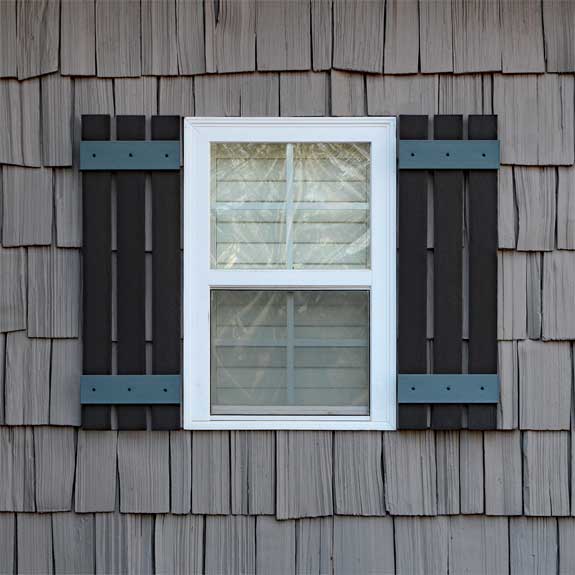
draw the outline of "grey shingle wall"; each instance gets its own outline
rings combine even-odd
[[[573,573],[575,562],[572,542],[575,530],[572,418],[573,343],[575,336],[574,4],[563,0],[402,0],[242,0],[165,0],[40,0],[33,2],[0,1],[0,573],[235,573],[489,573]],[[77,170],[80,115],[86,113],[127,114],[338,116],[413,113],[498,113],[503,165],[499,177],[499,370],[503,382],[497,432],[328,433],[260,432],[79,432],[81,213],[81,179]]]

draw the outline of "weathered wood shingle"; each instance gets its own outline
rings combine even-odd
[[[145,575],[151,575],[153,571],[153,556],[154,542],[153,537],[154,517],[147,515],[136,515],[113,513],[95,515],[96,575],[108,575],[112,573],[131,573]]]
[[[246,514],[271,515],[275,514],[275,488],[276,482],[275,455],[275,433],[270,431],[253,431],[249,432],[233,431],[230,436],[231,512],[235,514]]]
[[[157,114],[157,79],[153,77],[142,77],[140,78],[120,78],[114,80],[114,91],[115,113],[118,115],[141,115],[148,116]]]
[[[278,519],[321,516],[333,514],[332,465],[333,442],[332,434],[328,432],[286,431],[276,433],[276,511]]]
[[[50,386],[49,377],[51,345],[50,340],[40,339],[29,339],[24,332],[14,332],[7,335],[6,352],[5,403],[5,424],[10,425],[47,425],[49,421],[49,390]]]
[[[16,561],[15,544],[14,546],[16,528],[15,519],[15,515],[11,513],[0,513],[0,572],[7,573],[13,573],[15,570]]]
[[[296,556],[296,533],[295,528],[296,524],[295,520],[279,521],[272,517],[257,517],[256,522],[256,570],[257,574],[278,575],[288,575],[295,572]]]
[[[436,75],[417,76],[413,75],[405,76],[367,76],[367,111],[369,115],[427,114],[435,114],[438,109],[438,80]]]
[[[34,169],[4,166],[2,171],[3,181],[3,243],[4,247],[39,245],[50,245],[52,237],[52,216],[53,212],[52,201],[53,197],[52,186],[52,169]]]
[[[246,0],[238,3],[232,0],[208,0],[205,4],[205,38],[206,72],[211,73],[217,72],[219,73],[249,71],[255,70],[256,42],[255,32],[256,20],[256,11],[255,0]]]
[[[502,515],[506,516],[522,514],[522,472],[521,449],[521,436],[519,431],[500,432],[484,432],[485,466],[485,514],[490,515]]]
[[[454,72],[459,73],[480,72],[501,70],[501,51],[499,5],[499,1],[487,0],[475,0],[470,2],[456,1],[452,3],[453,42],[454,56]]]
[[[39,166],[41,162],[40,113],[40,80],[36,78],[27,81],[5,80],[0,81],[0,125],[9,127],[0,131],[0,162],[8,164],[34,166]]]
[[[504,73],[512,73],[545,72],[545,65],[543,35],[543,20],[541,14],[541,3],[537,0],[501,0],[501,29],[502,51],[502,67]]]
[[[417,73],[419,64],[419,27],[418,0],[388,0],[385,4],[385,35],[384,58],[384,70],[386,74],[400,74]]]
[[[176,2],[159,2],[155,0],[142,0],[141,5],[141,23],[142,75],[164,75],[168,76],[177,75],[178,71],[178,57],[176,27]]]
[[[433,0],[419,0],[419,26],[420,60],[421,73],[453,72],[453,38],[452,15],[452,3]]]
[[[538,432],[529,431],[524,433],[523,440],[523,484],[524,514],[538,516],[558,516],[570,514],[569,493],[569,433],[560,431]]]
[[[190,515],[182,517],[170,515],[160,515],[156,517],[154,531],[155,572],[159,574],[194,574],[202,572],[204,550],[203,546],[204,520],[203,516],[194,516]]]
[[[526,341],[518,343],[519,361],[519,413],[521,429],[532,429],[569,430],[570,422],[572,387],[572,372],[571,345],[567,343],[547,343],[532,341]]]
[[[75,511],[80,513],[93,512],[106,512],[115,510],[117,475],[117,431],[79,431],[78,436],[75,487]]]
[[[237,75],[207,75],[194,78],[195,100],[195,111],[198,116],[240,116],[240,98],[241,76]]]
[[[200,74],[206,72],[204,33],[204,2],[193,2],[182,0],[177,0],[176,5],[177,32],[178,62],[179,73],[183,75]]]
[[[525,339],[527,335],[527,254],[511,251],[500,251],[498,255],[498,325],[497,336],[499,340]]]
[[[484,512],[484,467],[483,432],[461,430],[460,435],[460,510],[462,514],[480,514]]]
[[[532,575],[557,572],[558,544],[557,519],[531,518],[520,517],[522,518],[511,518],[509,526],[510,556],[510,575]]]
[[[17,77],[18,52],[17,35],[17,13],[16,0],[6,0],[0,3],[0,77]]]
[[[224,431],[209,432],[197,431],[192,434],[192,513],[213,514],[221,514],[226,515],[230,513],[230,442],[229,433]]]
[[[137,432],[119,432],[118,441],[118,465],[120,489],[120,511],[128,513],[164,513],[169,512],[169,488],[169,433],[158,431],[153,433]]]
[[[383,68],[385,16],[384,9],[384,3],[376,0],[369,0],[359,3],[352,0],[338,0],[333,3],[333,67],[348,70],[381,73]]]
[[[516,167],[514,171],[515,193],[518,215],[518,232],[517,249],[526,251],[533,250],[545,251],[554,249],[555,239],[556,201],[556,185],[555,168],[524,168]]]
[[[365,93],[365,79],[363,75],[333,70],[330,75],[331,83],[331,114],[334,116],[361,116],[365,115],[366,98]]]
[[[456,431],[436,431],[435,436],[436,465],[437,473],[437,514],[444,515],[458,514],[460,511],[460,434]]]
[[[53,513],[52,518],[52,528],[54,559],[54,568],[56,573],[61,574],[77,575],[95,572],[94,525],[94,515],[83,515],[72,513]]]
[[[374,517],[368,518],[340,517],[336,516],[334,520],[333,547],[333,575],[345,575],[353,573],[393,573],[395,569],[393,525],[392,519],[387,517],[378,518]]]
[[[573,40],[573,28],[575,25],[575,6],[572,2],[553,0],[542,0],[543,23],[545,40],[545,53],[548,72],[571,72],[575,71],[575,43]]]
[[[497,419],[498,429],[514,429],[518,427],[519,420],[518,395],[518,386],[519,372],[518,361],[517,342],[507,341],[509,342],[499,342],[498,347],[498,372],[500,379],[500,400],[498,406],[498,412]]]
[[[433,573],[435,575],[448,575],[448,555],[449,519],[444,517],[432,518],[425,518],[421,517],[415,518],[399,517],[394,520],[396,565],[396,572],[400,574],[406,573],[413,574]]]
[[[79,426],[81,422],[80,387],[80,376],[82,372],[82,344],[80,340],[74,339],[53,340],[52,346],[50,380],[50,425],[66,425]]]
[[[26,511],[31,512],[35,511],[35,478],[33,432],[31,428],[19,427],[0,427],[0,453],[2,464],[0,468],[0,511]]]
[[[51,74],[42,78],[41,84],[42,104],[42,137],[43,165],[48,166],[72,166],[72,140],[73,118],[72,95],[72,79],[55,74]]]
[[[311,0],[311,24],[313,71],[319,71],[331,69],[332,60],[333,36],[332,38],[333,24],[333,11],[332,0]]]
[[[394,515],[435,515],[437,510],[436,470],[435,447],[433,432],[400,432],[384,433],[384,444],[385,496],[387,511]]]
[[[110,2],[106,0],[96,0],[96,51],[98,76],[108,77],[127,76],[139,76],[142,70],[141,61],[141,38],[140,34],[141,12],[140,2],[136,0],[128,0],[121,2]]]
[[[542,335],[544,339],[562,340],[567,339],[575,339],[575,306],[573,302],[573,294],[575,290],[575,252],[557,251],[544,254],[543,259],[542,321]]]
[[[278,2],[274,0],[257,0],[256,5],[256,30],[257,68],[264,71],[308,70],[311,66],[311,21],[310,0],[292,0],[288,2]]]
[[[305,519],[301,519],[296,522],[296,573],[311,573],[319,575],[327,575],[332,573],[333,555],[333,517],[324,517],[326,518]]]
[[[509,560],[508,523],[507,518],[494,518],[478,516],[458,516],[450,518],[450,532],[448,553],[449,573],[466,573],[476,575],[491,575],[508,573]]]
[[[244,74],[241,81],[240,90],[240,102],[241,106],[240,111],[240,116],[279,116],[279,110],[280,101],[279,92],[279,74],[265,73],[267,74]]]
[[[95,0],[61,0],[61,38],[60,55],[61,59],[60,70],[63,75],[86,76],[93,76],[96,72],[96,44],[95,35],[96,31],[95,16]]]
[[[479,74],[471,75],[439,75],[439,114],[480,114],[484,113],[484,87],[483,76]]]
[[[0,248],[0,332],[5,332],[26,329],[26,299],[27,283],[26,254],[24,249],[10,249]]]
[[[329,78],[327,74],[322,72],[317,73],[309,72],[280,73],[280,91],[281,95],[280,108],[280,114],[283,116],[324,116],[328,114],[329,106]]]
[[[56,233],[56,243],[58,247],[81,247],[82,243],[82,174],[78,171],[67,168],[54,170],[54,194],[55,210],[54,210]]]
[[[256,556],[255,517],[237,516],[227,516],[223,517],[213,516],[207,516],[205,532],[205,560],[204,567],[206,575],[220,575],[224,573],[232,575],[239,575],[243,573],[256,573]]]
[[[498,177],[499,194],[498,195],[498,248],[516,249],[517,240],[517,211],[515,203],[513,168],[510,166],[501,166],[499,170]]]
[[[558,167],[558,174],[557,203],[557,249],[575,249],[575,167]]]
[[[531,253],[527,255],[527,336],[531,339],[541,339],[542,311],[542,294],[541,290],[542,280],[542,254],[538,253]]]
[[[57,511],[68,511],[72,509],[72,498],[75,463],[76,434],[73,428],[58,428],[42,427],[34,429],[36,493],[36,508],[38,512]]]
[[[194,101],[193,78],[185,77],[162,77],[159,83],[159,102],[158,113],[164,115],[169,115],[190,116],[194,115]]]
[[[494,113],[498,114],[499,136],[501,143],[501,162],[505,164],[534,165],[572,165],[574,160],[573,117],[574,111],[573,78],[568,75],[496,75],[494,81]]]
[[[575,540],[575,519],[569,518],[563,518],[561,519],[557,519],[558,527],[558,535],[559,539],[558,544],[559,548],[558,552],[559,558],[559,575],[568,575],[575,571],[575,547],[572,542]]]
[[[17,35],[18,41],[18,78],[23,79],[57,71],[59,60],[60,14],[60,0],[38,0],[33,2],[18,2],[18,9]]]
[[[380,433],[366,432],[352,432],[348,431],[334,433],[334,512],[341,515],[385,515],[383,479],[382,437]]]
[[[80,278],[80,252],[75,250],[52,248],[29,248],[28,253],[28,336],[33,337],[48,337],[75,338],[79,336]]]
[[[181,430],[170,432],[170,496],[171,512],[184,514],[190,513],[191,505],[191,432]]]
[[[50,514],[30,514],[24,513],[17,515],[17,550],[18,572],[23,574],[36,575],[52,575],[53,571],[52,521]]]

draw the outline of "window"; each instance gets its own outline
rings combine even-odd
[[[396,330],[395,277],[396,224],[395,201],[395,118],[187,118],[185,124],[184,183],[184,427],[190,429],[393,429],[395,425]]]

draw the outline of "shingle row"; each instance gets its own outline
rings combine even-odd
[[[20,82],[12,79],[0,79],[0,122],[9,128],[0,132],[0,165],[68,167],[78,165],[80,115],[90,113],[121,114],[169,114],[211,116],[324,116],[471,113],[499,114],[499,137],[502,143],[501,157],[503,164],[535,166],[572,165],[574,161],[573,110],[574,94],[573,77],[555,74],[539,75],[367,75],[344,72],[304,72],[203,75],[195,77],[144,77],[107,79],[66,77],[55,74]],[[537,176],[535,172],[518,170],[514,178],[519,184],[518,197],[523,198],[540,177],[544,186],[550,186],[554,171],[548,176]],[[545,228],[525,241],[531,229],[522,226],[517,248],[531,249],[530,242],[540,246],[534,249],[549,249],[554,246]],[[572,231],[561,230],[558,247],[573,245]],[[562,202],[568,199],[568,183],[562,187]],[[549,212],[547,223],[551,222],[555,214]]]
[[[575,53],[569,39],[575,20],[575,11],[570,3],[553,0],[525,0],[521,2],[490,0],[436,2],[432,0],[361,0],[296,0],[280,3],[273,0],[167,1],[47,0],[19,5],[15,0],[5,0],[0,11],[0,76],[24,79],[60,70],[65,75],[114,77],[263,71],[322,70],[333,68],[363,72],[396,74],[449,72],[462,73],[502,71],[506,73],[575,72]]]
[[[186,573],[219,575],[223,573],[329,573],[347,575],[354,573],[431,573],[438,575],[453,573],[471,573],[475,575],[549,573],[570,573],[575,567],[572,539],[575,533],[575,520],[548,518],[491,518],[472,515],[434,518],[387,517],[358,519],[350,517],[280,521],[268,517],[143,515],[51,513],[45,514],[0,514],[0,571],[26,573],[139,573],[143,574]]]
[[[495,516],[567,516],[573,514],[570,506],[572,448],[569,431],[426,432],[358,433],[270,432],[110,432],[78,431],[68,427],[0,427],[0,511],[33,512],[75,511],[79,513],[109,512],[214,515],[274,515],[281,520],[338,515],[363,516],[419,516],[484,514]]]

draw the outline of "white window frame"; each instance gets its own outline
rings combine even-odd
[[[184,323],[183,402],[184,428],[195,430],[257,429],[376,430],[392,430],[396,428],[396,119],[392,117],[346,118],[190,118],[184,120]],[[274,142],[281,143],[318,142],[369,143],[371,151],[370,244],[371,269],[366,270],[252,270],[210,269],[210,144],[217,142]],[[210,410],[210,289],[215,288],[241,288],[251,289],[368,289],[370,293],[370,414],[353,416],[336,415],[211,415]]]

